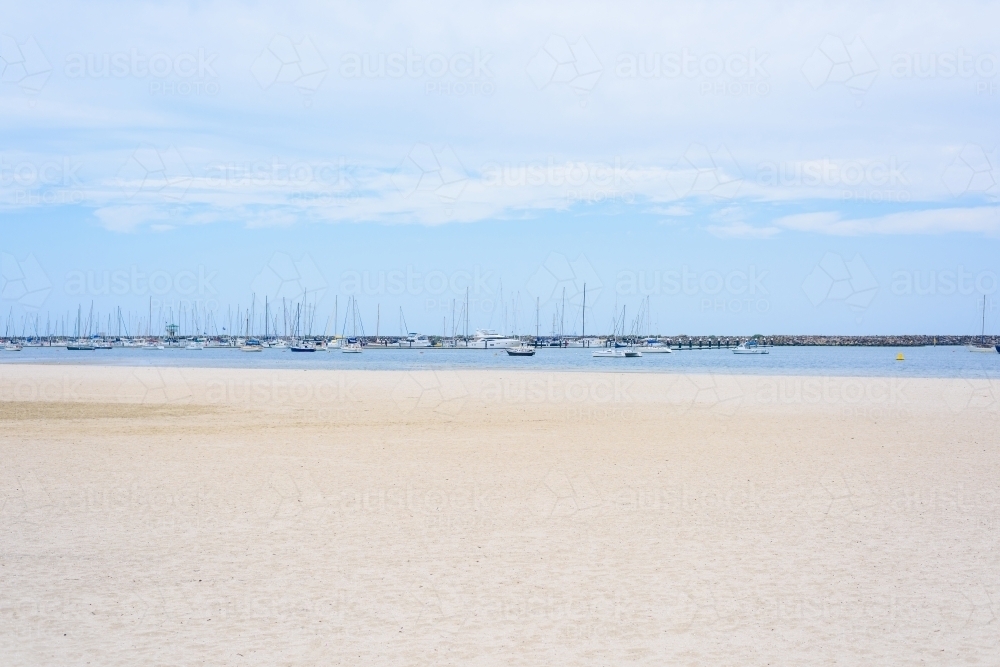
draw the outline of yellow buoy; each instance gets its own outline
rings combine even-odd
[[[904,356],[902,352],[898,353],[897,352],[896,360],[898,361],[902,361],[904,360]]]

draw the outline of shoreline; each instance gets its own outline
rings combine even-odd
[[[1000,378],[837,375],[659,371],[641,371],[624,368],[547,370],[513,367],[486,369],[415,369],[405,370],[308,368],[304,369],[58,364],[7,364],[0,379],[0,402],[135,404],[169,404],[264,410],[335,408],[345,414],[383,403],[402,412],[459,413],[468,406],[491,412],[519,406],[538,411],[584,407],[683,410],[696,409],[729,414],[820,409],[827,411],[876,410],[941,412],[954,415],[969,410],[995,417],[1000,407]]]

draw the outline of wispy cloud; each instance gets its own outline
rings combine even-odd
[[[878,234],[942,234],[959,232],[997,235],[1000,231],[1000,207],[986,206],[971,208],[949,208],[900,212],[873,217],[857,218],[847,218],[836,212],[796,214],[779,218],[774,221],[775,226],[784,229],[842,236],[854,236]]]

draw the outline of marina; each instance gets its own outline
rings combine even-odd
[[[292,353],[289,345],[265,345],[259,339],[249,339],[237,345],[213,346],[193,349],[185,345],[144,344],[116,345],[103,351],[74,349],[56,345],[23,345],[19,351],[0,351],[0,364],[69,364],[130,366],[229,368],[393,370],[434,369],[438,370],[528,368],[550,371],[600,371],[670,373],[719,373],[742,374],[995,378],[1000,376],[1000,354],[970,354],[964,345],[936,346],[772,346],[764,349],[769,354],[735,355],[732,348],[705,348],[652,354],[654,348],[634,347],[642,356],[626,357],[627,348],[535,347],[528,345],[496,349],[436,347],[413,349],[338,341],[315,353]],[[904,363],[895,361],[900,348],[906,350]],[[526,348],[533,354],[510,355]]]

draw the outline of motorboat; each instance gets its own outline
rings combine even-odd
[[[634,348],[629,347],[624,350],[624,357],[628,358],[642,357],[642,352]]]
[[[22,351],[22,345],[18,343],[14,342],[8,342],[4,347],[4,351]]]
[[[295,341],[290,347],[291,352],[313,352],[320,351],[323,349],[321,341]]]
[[[522,342],[514,338],[507,337],[492,330],[482,329],[476,331],[474,336],[467,346],[471,348],[492,349],[501,349],[515,347],[519,346]]]
[[[80,339],[74,342],[67,343],[66,348],[69,351],[91,351],[95,350],[95,346],[91,343],[85,340]]]
[[[103,341],[98,342],[94,343],[94,350],[109,350],[113,349],[113,345],[111,342]]]
[[[769,351],[764,347],[759,346],[756,340],[749,340],[741,343],[732,349],[734,354],[769,354]]]
[[[347,344],[340,347],[340,351],[343,353],[361,353],[363,349],[360,343],[355,341],[356,342],[348,342]]]
[[[202,342],[192,341],[187,344],[184,349],[189,350],[203,350],[205,346]]]
[[[509,356],[532,356],[535,354],[536,348],[523,344],[515,347],[506,348],[506,351]]]
[[[431,348],[433,345],[428,336],[415,333],[408,333],[406,337],[399,340],[397,345],[401,348]]]
[[[624,349],[606,348],[593,352],[592,356],[596,358],[624,358],[626,355]]]

